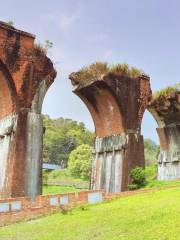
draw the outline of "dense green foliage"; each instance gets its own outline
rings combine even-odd
[[[152,165],[157,164],[157,161],[160,149],[159,145],[158,145],[153,141],[150,139],[145,139],[144,142],[145,159],[145,161],[146,166],[148,166]]]
[[[70,152],[80,145],[85,144],[92,146],[93,142],[94,134],[86,129],[84,124],[82,123],[77,123],[77,122],[70,119],[59,118],[57,119],[52,119],[48,116],[44,116],[44,126],[46,130],[45,132],[44,141],[44,162],[52,163],[57,164],[62,164],[65,166],[67,165],[67,161],[69,157]]]
[[[90,179],[92,166],[92,147],[86,144],[82,144],[84,145],[81,145],[71,152],[68,163],[68,169],[69,171],[73,176],[82,178],[86,179]]]
[[[131,171],[131,176],[133,181],[131,182],[133,183],[128,186],[129,191],[130,190],[134,190],[139,188],[146,187],[146,188],[151,186],[154,187],[155,185],[155,188],[157,183],[157,186],[162,185],[163,187],[163,181],[158,181],[157,178],[157,164],[153,164],[155,165],[146,166],[146,168],[144,169],[137,167]],[[167,184],[166,182],[165,185]],[[170,184],[171,186],[171,183]]]
[[[84,207],[77,207],[65,215],[59,213],[27,222],[12,225],[6,227],[0,228],[0,238],[4,239],[29,240],[60,240],[109,240],[109,239],[116,240],[178,240],[180,239],[180,188],[163,190],[142,194],[138,194],[131,196],[123,197],[101,204]]]
[[[130,190],[138,189],[139,188],[145,186],[146,180],[146,176],[145,171],[144,169],[140,167],[135,167],[137,168],[132,169],[130,173],[130,175],[132,180],[132,184],[131,184],[128,186]]]

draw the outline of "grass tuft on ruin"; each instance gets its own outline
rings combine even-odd
[[[34,46],[35,51],[41,53],[42,55],[46,55],[47,53],[47,49],[40,43],[35,43]]]
[[[173,86],[169,86],[166,88],[162,89],[158,91],[153,94],[153,98],[156,99],[162,97],[167,97],[174,93],[175,92],[176,92],[180,91],[180,83],[177,84]]]
[[[154,93],[152,97],[152,104],[158,108],[162,111],[162,110],[166,111],[167,109],[171,107],[171,108],[179,111],[180,107],[178,102],[177,100],[177,96],[180,91],[180,83],[177,84],[173,86],[170,86],[166,88],[160,90]]]
[[[134,68],[136,67],[131,67],[126,63],[119,64],[115,64],[111,65],[106,62],[96,62],[86,67],[84,67],[77,72],[70,74],[70,79],[75,81],[76,82],[80,82],[81,84],[85,84],[90,82],[94,80],[101,80],[105,76],[108,74],[114,74],[122,76],[131,78],[135,78],[141,75],[145,75],[144,71],[140,69]]]

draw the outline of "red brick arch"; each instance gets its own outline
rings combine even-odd
[[[41,108],[45,93],[56,77],[56,72],[51,61],[46,55],[46,51],[42,48],[35,45],[34,42],[35,36],[33,35],[14,28],[5,23],[0,22],[0,108],[0,191],[0,195],[6,197],[26,196],[27,195],[33,199],[41,192],[41,171],[43,136],[43,129],[41,112]]]
[[[10,73],[4,63],[3,63],[0,58],[0,119],[1,119],[10,114],[14,111],[18,110],[17,109],[16,91],[13,80]]]
[[[104,189],[109,193],[118,192],[127,190],[129,184],[131,183],[130,172],[134,167],[138,166],[145,167],[143,137],[141,134],[141,123],[144,112],[147,108],[148,102],[151,97],[151,91],[149,77],[144,75],[142,75],[133,78],[119,74],[114,74],[110,73],[99,79],[95,78],[90,79],[82,79],[79,74],[79,72],[76,73],[72,73],[69,77],[72,83],[74,89],[74,93],[80,97],[91,113],[94,123],[96,131],[96,137],[94,142],[92,176],[91,185],[92,189]]]
[[[164,101],[161,101],[161,96],[157,97],[150,102],[148,109],[156,121],[158,125],[157,132],[159,137],[160,145],[160,153],[158,159],[158,180],[174,180],[180,178],[180,92],[177,90],[174,91],[167,96],[164,96]]]
[[[94,124],[96,132],[96,135],[99,137],[110,136],[114,134],[121,133],[125,132],[124,124],[124,120],[122,115],[121,110],[117,103],[117,101],[115,97],[109,88],[106,83],[102,82],[97,84],[93,84],[90,89],[88,89],[84,88],[77,92],[75,92],[82,100],[86,105],[92,117]]]

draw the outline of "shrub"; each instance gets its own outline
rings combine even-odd
[[[61,206],[60,208],[60,212],[64,215],[70,214],[71,216],[72,214],[72,209],[69,208],[64,206]]]
[[[82,211],[87,211],[88,209],[88,205],[86,204],[87,205],[82,205],[77,208]]]
[[[138,188],[139,188],[145,185],[146,181],[146,176],[145,171],[144,169],[140,167],[135,167],[137,168],[132,169],[130,175],[132,179],[132,184],[134,184],[138,186]]]

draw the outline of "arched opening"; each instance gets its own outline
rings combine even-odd
[[[122,185],[122,173],[124,153],[123,146],[126,140],[125,134],[124,119],[122,115],[120,107],[116,98],[112,92],[111,88],[103,81],[96,81],[90,85],[81,88],[74,91],[82,100],[88,108],[94,122],[96,133],[96,137],[93,152],[92,176],[91,181],[91,189],[104,189],[108,192],[120,192]]]
[[[116,99],[111,92],[111,90],[103,83],[105,82],[102,82],[95,85],[95,84],[90,87],[86,88],[82,88],[77,94],[75,90],[75,92],[82,100],[85,104],[89,110],[93,119],[96,132],[96,135],[99,137],[111,136],[115,134],[119,134],[124,132],[124,124],[122,115],[118,105]]]
[[[33,98],[30,111],[27,114],[27,124],[26,129],[27,133],[26,138],[26,148],[25,157],[26,161],[25,170],[26,174],[25,175],[25,183],[26,195],[30,196],[33,199],[42,192],[42,168],[43,134],[43,119],[41,114],[42,110],[42,106],[44,99],[46,93],[49,87],[48,81],[49,77],[49,75],[47,75],[45,79],[42,79],[37,89]]]
[[[141,128],[142,134],[144,137],[144,145],[145,163],[145,167],[146,175],[148,183],[153,185],[153,181],[157,179],[158,171],[158,159],[160,148],[160,143],[156,128],[158,127],[158,125],[154,117],[151,112],[147,109],[144,114],[142,121],[142,124]]]
[[[0,119],[5,118],[3,117],[7,116],[15,110],[17,105],[15,97],[16,96],[16,92],[14,84],[11,76],[8,70],[5,66],[1,60],[0,61],[0,104],[1,108],[0,113]]]
[[[55,81],[46,94],[43,104],[44,124],[45,129],[44,138],[43,175],[44,189],[43,194],[54,193],[61,193],[65,191],[71,192],[73,191],[77,191],[89,188],[89,182],[90,178],[76,177],[74,175],[70,174],[67,168],[67,161],[69,161],[70,153],[79,148],[80,153],[84,154],[81,146],[85,144],[93,148],[94,132],[95,130],[93,120],[87,108],[81,100],[76,95],[72,93],[72,88],[71,83],[62,77],[60,81]],[[56,89],[59,89],[60,94],[56,94]],[[89,152],[89,147],[87,151]]]

